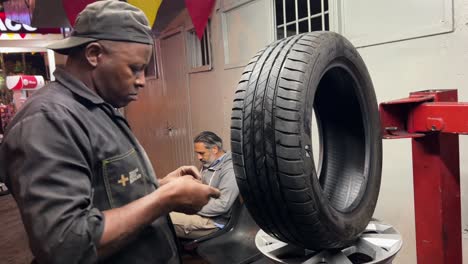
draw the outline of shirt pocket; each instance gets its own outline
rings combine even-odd
[[[135,149],[132,149],[122,154],[106,159],[102,160],[102,172],[107,195],[110,203],[111,208],[115,208],[120,207],[144,196],[149,193],[149,183],[146,175],[144,175],[145,171]]]

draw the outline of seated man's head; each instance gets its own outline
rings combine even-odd
[[[77,17],[71,36],[47,47],[57,52],[68,55],[66,70],[82,81],[89,88],[93,90],[106,102],[117,108],[125,106],[130,102],[136,100],[139,89],[145,87],[145,69],[150,59],[153,48],[153,37],[149,23],[143,11],[125,2],[106,0],[89,4]]]
[[[204,167],[208,167],[216,160],[224,154],[222,139],[214,133],[209,131],[202,132],[194,138],[194,150],[197,156],[197,159],[200,160]]]

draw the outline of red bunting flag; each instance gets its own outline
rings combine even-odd
[[[95,2],[95,0],[62,0],[63,6],[68,19],[72,27],[73,27],[77,16],[88,4]]]
[[[192,20],[192,22],[198,37],[201,40],[202,37],[209,18],[213,9],[216,0],[185,0],[186,8],[187,8]]]

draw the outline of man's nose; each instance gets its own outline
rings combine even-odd
[[[136,86],[139,88],[144,88],[146,84],[146,80],[144,71],[142,71],[137,77],[135,81]]]
[[[201,155],[197,154],[198,161],[199,159],[201,162],[203,157]]]

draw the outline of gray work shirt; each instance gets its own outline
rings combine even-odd
[[[57,69],[55,75],[57,80],[38,91],[27,101],[8,126],[0,151],[0,180],[5,182],[16,200],[29,238],[29,243],[37,263],[97,263],[97,248],[104,229],[104,219],[103,210],[120,207],[146,195],[158,188],[153,169],[144,151],[130,130],[126,121],[118,111],[104,101],[81,82],[74,78],[63,70]],[[101,262],[110,263],[180,263],[172,226],[168,217],[164,216],[159,218],[140,232],[136,238],[114,255]]]
[[[230,217],[230,209],[240,193],[237,185],[233,168],[231,153],[227,152],[221,157],[206,169],[202,169],[202,181],[203,183],[219,189],[221,193],[220,198],[211,198],[209,202],[197,213],[202,216],[211,218],[218,224],[224,225]]]

